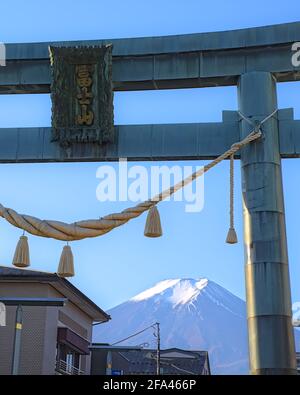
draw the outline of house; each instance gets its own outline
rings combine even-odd
[[[106,313],[66,279],[60,277],[56,274],[24,269],[0,266],[0,298],[16,297],[31,298],[66,298],[67,301],[63,307],[35,306],[23,306],[23,323],[22,328],[19,373],[27,375],[42,375],[65,374],[71,375],[90,374],[91,356],[89,347],[91,342],[93,323],[103,323],[109,320],[110,316]],[[0,374],[10,374],[12,365],[15,326],[16,306],[6,306],[6,326],[0,326]]]
[[[112,346],[101,344],[97,344],[93,343],[91,347],[92,355],[91,375],[109,374],[116,375],[155,375],[157,371],[157,350],[151,349],[144,349],[136,347]],[[208,352],[204,351],[196,351],[184,350],[176,348],[165,349],[160,351],[160,373],[167,375],[211,375],[209,362]],[[109,373],[107,373],[107,365],[110,368]]]

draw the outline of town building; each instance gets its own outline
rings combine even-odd
[[[91,358],[90,346],[92,337],[92,323],[103,323],[109,320],[110,316],[106,313],[66,279],[60,277],[56,274],[24,269],[0,266],[0,298],[65,298],[66,302],[63,307],[35,306],[23,306],[23,319],[20,352],[19,374],[32,375],[51,375],[55,374],[82,375],[90,374]],[[16,306],[6,306],[6,319],[5,326],[0,326],[0,374],[11,374],[14,342],[16,311]]]
[[[138,347],[110,346],[106,344],[94,344],[91,345],[92,356],[91,375],[98,375],[108,374],[115,375],[155,375],[157,371],[157,350],[153,349],[143,349]],[[165,375],[211,375],[210,369],[208,351],[198,351],[184,350],[176,348],[165,349],[160,351],[160,374]]]

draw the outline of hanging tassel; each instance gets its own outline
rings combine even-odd
[[[67,243],[67,245],[63,247],[63,250],[60,259],[58,268],[57,275],[61,277],[71,277],[75,275],[74,268],[74,263],[73,254],[70,246]]]
[[[233,244],[237,243],[238,242],[237,237],[237,236],[236,232],[234,228],[230,228],[227,235],[226,242],[226,243]]]
[[[20,238],[16,247],[15,253],[14,255],[12,264],[17,267],[21,267],[21,268],[30,266],[29,246],[28,245],[28,238],[23,234]]]
[[[154,205],[149,209],[148,213],[145,227],[144,234],[147,237],[158,237],[162,236],[162,231],[160,217],[157,207]]]
[[[230,226],[225,243],[234,244],[238,242],[237,237],[237,235],[234,226],[234,155],[231,155],[230,158]]]

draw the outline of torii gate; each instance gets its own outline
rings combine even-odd
[[[237,85],[240,112],[254,121],[262,120],[277,108],[276,82],[300,80],[300,68],[292,65],[292,44],[300,41],[300,22],[287,24],[232,31],[160,37],[73,42],[21,44],[7,44],[6,49],[7,66],[0,68],[0,94],[49,93],[51,78],[48,49],[49,45],[63,46],[113,44],[113,78],[115,91],[225,86]],[[281,109],[263,127],[263,138],[241,150],[240,156],[236,155],[236,159],[241,159],[244,214],[244,237],[250,364],[252,374],[296,374],[295,348],[291,314],[291,302],[281,168],[281,158],[300,158],[300,121],[293,120],[293,109]],[[166,125],[123,125],[115,127],[116,141],[104,146],[93,144],[76,144],[66,153],[57,142],[51,142],[51,128],[0,128],[0,163],[80,161],[114,161],[125,157],[129,160],[160,160],[213,159],[249,133],[252,127],[234,111],[223,111],[223,123],[178,124]]]

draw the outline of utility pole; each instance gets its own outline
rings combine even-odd
[[[15,326],[14,343],[13,354],[12,365],[12,369],[11,374],[14,375],[18,375],[19,373],[20,356],[21,346],[21,336],[22,332],[23,316],[23,310],[21,305],[17,305],[16,315]]]
[[[107,350],[107,354],[106,369],[106,375],[112,375],[112,352],[111,350]]]
[[[160,375],[160,323],[158,322],[155,323],[157,331],[156,337],[157,335],[157,375]]]

